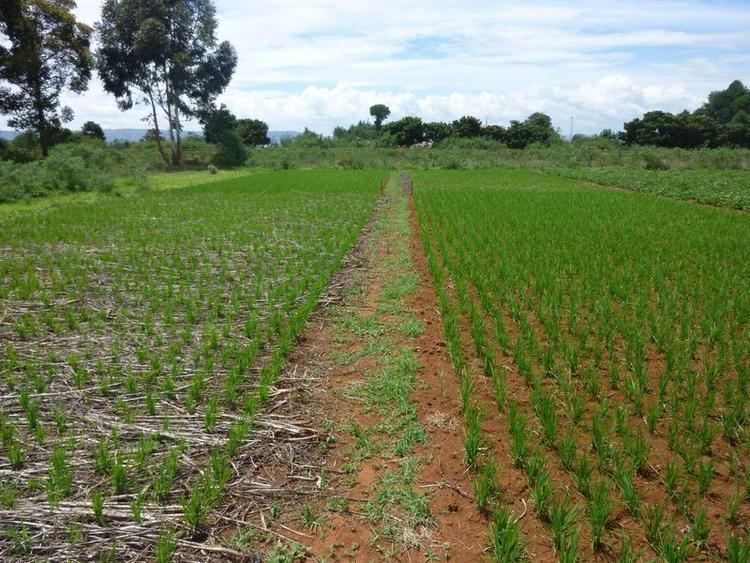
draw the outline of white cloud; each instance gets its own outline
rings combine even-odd
[[[368,118],[368,108],[375,103],[385,103],[392,111],[392,120],[408,115],[418,115],[427,120],[452,120],[465,115],[474,115],[487,122],[506,124],[512,119],[522,119],[534,111],[542,111],[551,115],[555,124],[567,130],[570,116],[575,116],[579,131],[595,132],[605,127],[620,128],[623,121],[656,107],[674,111],[698,106],[702,98],[692,95],[679,85],[639,85],[626,75],[608,75],[595,82],[573,88],[523,89],[500,93],[496,92],[465,93],[459,91],[443,95],[358,88],[342,85],[329,88],[309,87],[298,93],[289,94],[269,91],[248,92],[232,89],[225,95],[225,100],[238,114],[256,116],[266,120],[276,129],[309,127],[317,131],[330,132],[335,125],[352,123]]]
[[[217,0],[220,38],[230,40],[241,57],[234,80],[222,99],[235,113],[263,118],[275,129],[299,129],[308,126],[327,133],[337,124],[347,124],[366,117],[371,103],[388,103],[396,117],[416,113],[427,119],[453,119],[467,113],[496,122],[520,119],[534,111],[547,111],[566,131],[572,114],[582,131],[593,132],[605,127],[620,127],[625,120],[650,109],[678,110],[696,107],[711,89],[722,88],[735,78],[747,79],[747,54],[750,50],[750,11],[742,1],[683,0],[583,1],[535,0],[523,3],[492,0],[412,0],[405,2],[393,0],[279,0],[273,1]],[[108,127],[141,127],[142,110],[121,113],[95,80],[88,94],[66,99],[76,112],[75,126],[91,118]],[[101,0],[78,0],[78,18],[92,25],[98,18]]]

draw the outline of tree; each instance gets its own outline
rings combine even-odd
[[[480,136],[482,128],[481,120],[471,116],[464,116],[459,119],[452,122],[452,131],[455,136],[465,138],[476,137]]]
[[[248,146],[261,146],[270,144],[271,140],[268,136],[268,132],[269,128],[267,123],[257,119],[245,119],[237,120],[237,131],[243,143]]]
[[[238,122],[236,118],[223,103],[219,108],[212,108],[208,110],[204,110],[201,115],[201,121],[204,127],[204,138],[206,142],[214,144],[220,143],[225,136],[236,130]]]
[[[424,139],[436,143],[440,142],[450,136],[451,132],[451,127],[448,123],[442,122],[429,122],[424,124]]]
[[[160,131],[158,108],[165,119],[171,145],[171,164],[178,167],[181,161],[182,122],[186,118],[194,117],[212,105],[215,99],[228,85],[236,67],[237,57],[235,50],[228,42],[217,43],[215,8],[211,0],[105,0],[97,30],[101,43],[97,56],[97,70],[106,90],[115,96],[122,111],[130,109],[137,103],[145,104],[149,109],[148,119],[155,130]],[[157,141],[159,150],[166,163],[167,159],[161,141]]]
[[[401,146],[411,146],[424,140],[424,125],[421,119],[417,117],[405,117],[397,121],[388,124],[385,128],[386,132],[390,133],[393,137],[396,143]]]
[[[219,142],[219,149],[212,161],[218,166],[225,167],[240,166],[244,164],[247,158],[247,152],[238,133],[234,129],[223,135]]]
[[[230,167],[242,165],[248,156],[238,132],[238,120],[223,103],[219,108],[211,107],[200,112],[200,119],[204,126],[204,137],[206,142],[219,145],[218,151],[213,159],[214,164],[224,167]]]
[[[505,128],[501,126],[497,125],[489,125],[482,127],[482,135],[495,141],[506,142],[507,138],[507,132]]]
[[[375,129],[380,130],[384,121],[390,116],[391,112],[387,106],[383,104],[377,104],[370,107],[370,114],[375,120]]]
[[[533,143],[548,144],[556,134],[552,124],[551,118],[545,114],[540,112],[536,112],[527,117],[523,124],[529,131],[529,142]]]
[[[91,74],[92,60],[90,49],[91,28],[77,21],[71,11],[77,6],[74,0],[3,0],[0,4],[0,80],[8,85],[0,85],[0,113],[11,115],[8,124],[15,129],[32,130],[37,133],[43,158],[47,156],[55,135],[61,128],[63,123],[71,121],[74,116],[70,108],[60,106],[60,95],[65,90],[78,93],[86,91]]]
[[[619,138],[618,134],[611,129],[605,128],[595,137],[602,139],[615,143],[619,142]]]
[[[732,119],[734,115],[741,108],[742,101],[739,101],[740,107],[733,107],[735,102],[750,93],[750,91],[740,80],[735,80],[724,90],[714,91],[709,94],[707,102],[695,113],[702,113],[722,123],[729,123]]]
[[[83,124],[81,131],[81,134],[86,137],[93,139],[97,139],[104,142],[106,139],[104,132],[100,125],[92,121],[88,121]]]

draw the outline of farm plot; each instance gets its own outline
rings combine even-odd
[[[194,187],[70,205],[0,219],[0,557],[18,556],[68,558],[90,557],[112,552],[122,559],[168,558],[180,541],[201,540],[212,510],[221,500],[226,484],[237,477],[244,444],[263,423],[258,416],[298,332],[372,212],[383,176],[380,172],[276,172]]]
[[[444,321],[447,346],[460,379],[466,426],[466,462],[475,470],[475,497],[480,507],[492,514],[491,539],[498,561],[555,550],[560,560],[593,559],[604,554],[628,561],[658,556],[668,561],[696,559],[747,561],[750,553],[750,441],[748,403],[750,383],[750,217],[639,194],[592,188],[572,181],[527,171],[422,172],[415,176],[415,206]],[[513,497],[502,489],[514,477],[527,483],[519,494],[530,498],[534,516],[520,519]],[[547,537],[534,532],[540,521]]]
[[[637,168],[615,167],[603,167],[599,168],[557,168],[554,172],[563,176],[631,190],[702,203],[715,206],[746,210],[750,210],[750,174],[745,170],[642,170]]]

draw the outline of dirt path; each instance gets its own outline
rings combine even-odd
[[[410,193],[394,176],[387,187],[386,197],[369,232],[364,236],[356,257],[340,274],[335,284],[346,288],[341,304],[328,307],[309,325],[291,359],[290,370],[308,375],[316,383],[295,400],[326,437],[319,445],[318,494],[286,502],[270,517],[267,509],[262,516],[263,526],[277,533],[268,542],[297,556],[303,546],[310,560],[367,561],[389,559],[405,561],[446,560],[473,561],[486,559],[488,520],[476,510],[472,496],[472,479],[464,464],[463,426],[457,380],[445,347],[442,324],[416,225],[410,210]],[[280,536],[292,541],[282,546]]]

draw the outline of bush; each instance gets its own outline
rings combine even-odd
[[[65,192],[111,191],[114,187],[112,172],[113,163],[102,143],[72,143],[54,147],[47,159],[24,164],[9,162],[0,162],[0,202],[7,202],[47,195],[52,193]]]
[[[219,145],[219,149],[213,159],[214,164],[221,167],[234,167],[243,165],[247,158],[247,152],[239,135],[234,132],[230,132],[223,135]]]

